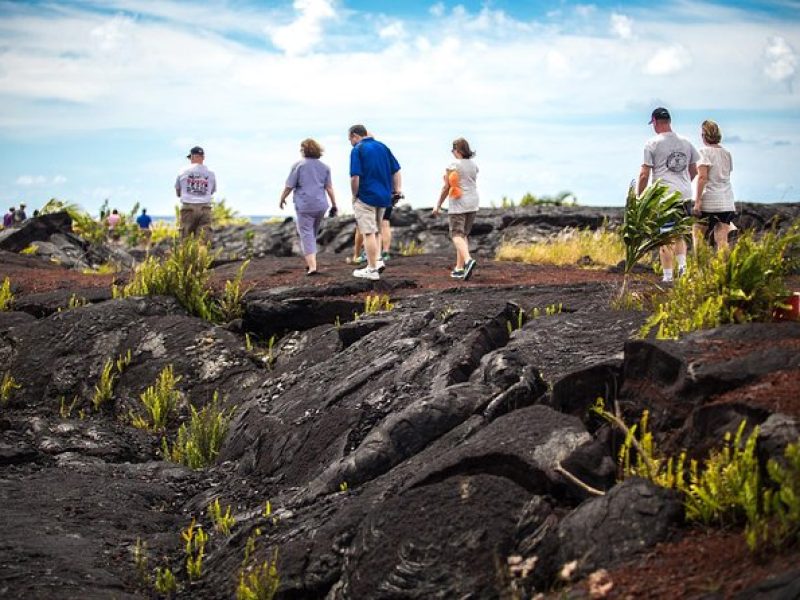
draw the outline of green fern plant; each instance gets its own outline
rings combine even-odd
[[[197,525],[194,517],[189,526],[180,534],[185,544],[186,566],[187,575],[191,581],[196,581],[202,577],[202,565],[205,554],[205,549],[208,538],[208,534],[205,533],[201,526]]]
[[[128,350],[125,354],[121,355],[114,361],[107,359],[101,372],[98,382],[95,387],[91,402],[95,412],[99,411],[104,405],[112,400],[113,396],[115,382],[132,360],[131,350]]]
[[[231,505],[227,506],[225,511],[223,512],[218,498],[208,505],[208,514],[210,514],[216,530],[224,535],[229,536],[232,528],[235,524],[236,520],[231,514]]]
[[[227,411],[221,410],[218,406],[218,395],[215,391],[211,404],[205,406],[199,411],[191,405],[191,416],[188,428],[185,423],[179,427],[175,444],[170,448],[165,437],[162,441],[162,452],[165,458],[174,462],[183,464],[193,469],[198,469],[211,465],[216,459],[229,426],[230,421],[234,408]]]
[[[140,400],[146,411],[144,416],[130,411],[131,424],[138,428],[153,431],[164,430],[171,416],[176,412],[180,398],[180,392],[175,388],[181,378],[174,375],[173,365],[169,364],[161,371],[155,383],[147,388],[140,396]]]
[[[280,582],[277,566],[278,553],[276,549],[271,558],[266,560],[248,572],[244,567],[240,572],[239,583],[236,590],[236,600],[272,600],[277,592]]]
[[[154,586],[156,591],[163,596],[170,597],[177,591],[177,584],[175,576],[169,568],[165,567],[166,568],[157,567],[155,571],[155,582]]]
[[[372,314],[381,311],[389,311],[393,310],[394,306],[388,295],[367,295],[365,298],[365,309],[364,314]]]
[[[242,317],[244,312],[242,300],[244,295],[247,291],[242,289],[242,281],[244,273],[249,265],[250,261],[246,260],[242,264],[236,276],[233,281],[226,281],[224,291],[219,303],[219,307],[220,317],[223,322],[228,322]]]
[[[21,389],[21,385],[17,383],[13,376],[9,373],[7,371],[3,376],[2,380],[0,380],[0,405],[5,406],[10,400],[16,390]]]

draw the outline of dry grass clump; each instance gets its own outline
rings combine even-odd
[[[495,259],[500,260],[561,266],[587,263],[591,267],[605,267],[618,264],[625,256],[625,249],[623,241],[617,232],[602,227],[596,230],[565,229],[544,241],[523,245],[501,244]],[[587,255],[590,260],[586,260]]]

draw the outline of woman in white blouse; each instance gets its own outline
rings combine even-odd
[[[698,162],[697,188],[692,214],[701,220],[695,225],[694,232],[695,242],[710,229],[713,233],[715,243],[718,250],[728,248],[728,237],[735,215],[734,197],[730,181],[730,175],[733,168],[731,154],[720,144],[722,136],[719,126],[714,121],[706,120],[702,123],[701,131],[704,147],[699,150],[700,158]]]

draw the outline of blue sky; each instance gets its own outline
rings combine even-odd
[[[800,2],[583,2],[450,2],[334,0],[180,2],[168,0],[89,0],[82,2],[0,2],[0,171],[4,208],[24,201],[32,208],[55,196],[96,212],[105,198],[124,211],[138,201],[153,214],[172,214],[175,201],[172,185],[189,147],[200,143],[219,179],[219,195],[242,214],[279,214],[278,198],[302,138],[313,137],[323,144],[339,200],[349,205],[347,127],[360,121],[392,148],[402,166],[406,197],[416,207],[431,206],[437,197],[452,138],[465,136],[478,152],[480,194],[484,206],[531,192],[541,196],[571,190],[583,205],[621,205],[628,182],[638,174],[651,109],[661,104],[673,111],[673,128],[699,146],[699,124],[708,117],[717,121],[734,159],[733,184],[738,201],[800,201]]]

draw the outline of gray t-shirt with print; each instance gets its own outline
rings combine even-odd
[[[458,159],[447,167],[447,172],[454,171],[458,174],[458,186],[461,191],[461,196],[457,198],[451,196],[448,200],[448,212],[451,214],[459,214],[478,211],[479,205],[479,197],[477,189],[476,181],[479,170],[477,164],[471,159],[462,158]]]
[[[643,164],[652,168],[652,181],[659,179],[669,187],[670,191],[679,191],[686,200],[692,198],[691,179],[689,172],[689,166],[698,162],[699,154],[692,144],[686,139],[673,132],[666,132],[659,134],[647,141],[644,150]]]

